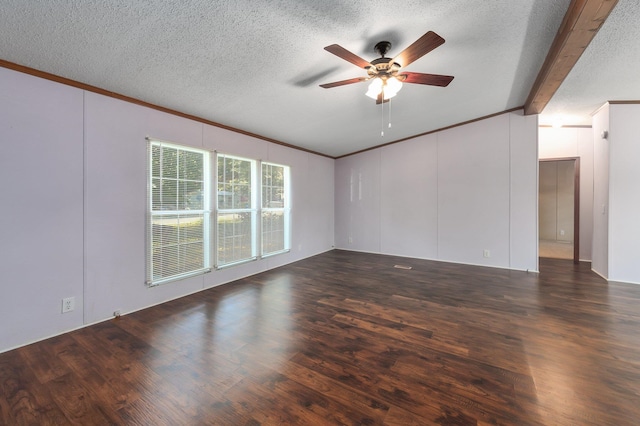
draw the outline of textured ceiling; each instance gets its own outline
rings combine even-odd
[[[564,125],[591,125],[591,114],[607,101],[640,100],[640,0],[619,0],[616,6],[543,112],[540,118],[540,124],[553,124],[557,120]]]
[[[211,1],[205,0],[160,1],[156,0],[3,0],[0,4],[0,59],[37,69],[331,156],[338,156],[523,105],[568,6],[570,0],[430,0],[395,3],[377,0],[252,0]],[[628,90],[635,83],[640,57],[636,24],[640,11],[636,0],[622,0],[548,107],[555,114],[577,112],[576,123],[609,99],[640,99],[640,89]],[[383,39],[394,44],[388,56],[394,56],[430,29],[445,38],[446,43],[407,67],[408,71],[454,75],[456,79],[446,88],[406,84],[391,104],[391,126],[381,138],[381,107],[365,96],[366,82],[324,90],[318,84],[366,75],[364,71],[322,49],[334,42],[370,61],[376,57],[373,46]]]

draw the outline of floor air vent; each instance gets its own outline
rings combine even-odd
[[[400,269],[411,270],[412,268],[411,266],[403,265],[394,265],[394,268]]]

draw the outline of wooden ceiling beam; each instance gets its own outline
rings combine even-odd
[[[572,0],[535,82],[525,104],[524,110],[526,115],[538,114],[542,112],[545,107],[572,69],[619,0]]]

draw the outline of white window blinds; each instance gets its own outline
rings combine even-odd
[[[217,207],[216,212],[217,234],[216,267],[222,267],[247,261],[257,259],[256,246],[256,236],[257,192],[254,187],[256,181],[256,161],[217,153]]]
[[[290,221],[289,192],[289,167],[264,162],[260,164],[262,169],[261,178],[261,185],[262,189],[261,194],[261,252],[262,256],[266,256],[283,252],[289,250],[289,225]]]
[[[210,231],[209,168],[209,152],[158,141],[149,140],[149,178],[148,213],[147,281],[149,285],[156,285],[168,281],[210,271],[209,238]]]

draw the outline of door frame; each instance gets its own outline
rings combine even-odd
[[[538,162],[574,161],[574,232],[573,245],[574,243],[573,260],[574,265],[579,263],[579,246],[580,240],[579,238],[580,222],[580,157],[561,157],[559,158],[549,158],[539,159]],[[538,182],[540,178],[538,172]]]

